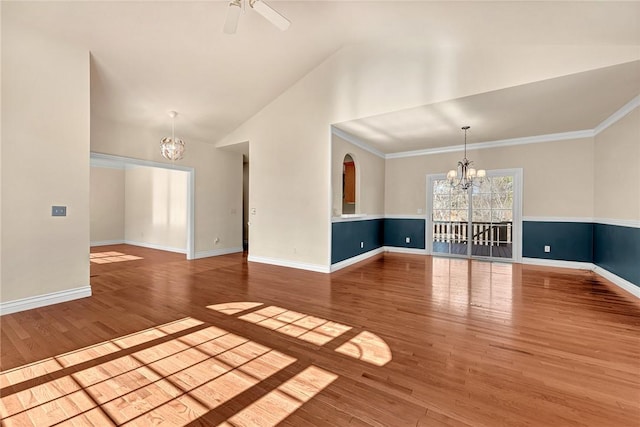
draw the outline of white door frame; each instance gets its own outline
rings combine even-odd
[[[516,262],[522,262],[522,212],[523,168],[513,168],[511,169],[505,169],[487,170],[487,176],[513,175],[513,215],[512,238],[512,245],[513,255],[512,259],[506,259],[483,257],[473,257],[495,261]],[[432,221],[433,199],[433,181],[440,179],[446,179],[446,174],[428,174],[426,177],[426,186],[427,214],[425,220],[425,247],[427,255],[433,255],[433,230]],[[450,254],[436,253],[435,255],[451,257],[462,257],[454,254]]]
[[[187,172],[188,176],[187,185],[187,229],[186,256],[187,260],[191,260],[195,259],[195,169],[191,167],[138,159],[120,156],[90,152],[90,158],[92,162],[98,162],[102,161],[112,164],[119,164],[123,166],[129,165],[153,167]]]

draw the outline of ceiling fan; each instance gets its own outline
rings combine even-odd
[[[222,31],[227,34],[232,34],[236,33],[241,12],[244,12],[246,3],[248,2],[249,6],[282,31],[285,31],[290,25],[290,21],[262,0],[230,0],[225,23]]]

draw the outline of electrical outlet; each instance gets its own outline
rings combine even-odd
[[[410,237],[406,237],[405,240],[406,243],[410,243],[411,241]]]
[[[545,245],[544,248],[544,252],[546,253],[550,253],[551,251],[551,249],[549,245]]]
[[[214,244],[218,244],[220,242],[220,238],[218,237],[216,237],[214,241]]]
[[[360,248],[364,248],[364,242],[360,242]]]
[[[52,211],[51,215],[54,216],[66,216],[66,206],[52,206]]]
[[[421,214],[423,213],[423,209],[422,208],[418,208],[417,210],[417,214]]]

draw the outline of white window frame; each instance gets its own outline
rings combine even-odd
[[[513,168],[511,169],[503,169],[487,170],[487,177],[509,175],[513,176],[513,214],[512,237],[512,245],[513,255],[511,259],[507,259],[496,257],[462,256],[457,254],[433,253],[433,228],[432,224],[433,200],[433,184],[435,180],[441,180],[446,179],[446,174],[426,174],[426,192],[427,208],[425,220],[425,249],[427,254],[431,255],[462,258],[468,258],[507,262],[522,262],[522,232],[523,168]]]

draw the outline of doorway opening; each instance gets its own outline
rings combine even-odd
[[[95,153],[90,153],[90,160],[92,173],[96,179],[100,175],[101,179],[92,180],[91,188],[91,239],[90,246],[102,246],[114,244],[126,244],[186,254],[186,259],[195,259],[194,229],[194,177],[195,173],[193,168],[176,165]],[[100,171],[105,172],[109,170],[121,171],[121,190],[114,189],[114,173],[96,173]],[[104,197],[113,199],[114,203],[103,200],[98,192],[101,185],[110,190]],[[116,212],[115,205],[118,200],[122,207],[122,212]],[[120,223],[109,220],[119,215],[123,217]],[[102,211],[97,205],[104,205]]]
[[[487,178],[478,186],[473,186],[466,190],[456,189],[450,185],[444,174],[427,176],[427,197],[431,223],[426,229],[426,236],[430,253],[436,255],[509,261],[518,261],[521,257],[521,199],[522,177],[521,169],[487,171]]]
[[[250,167],[248,156],[243,154],[243,194],[242,198],[243,202],[243,251],[248,253],[249,239],[249,189]]]

